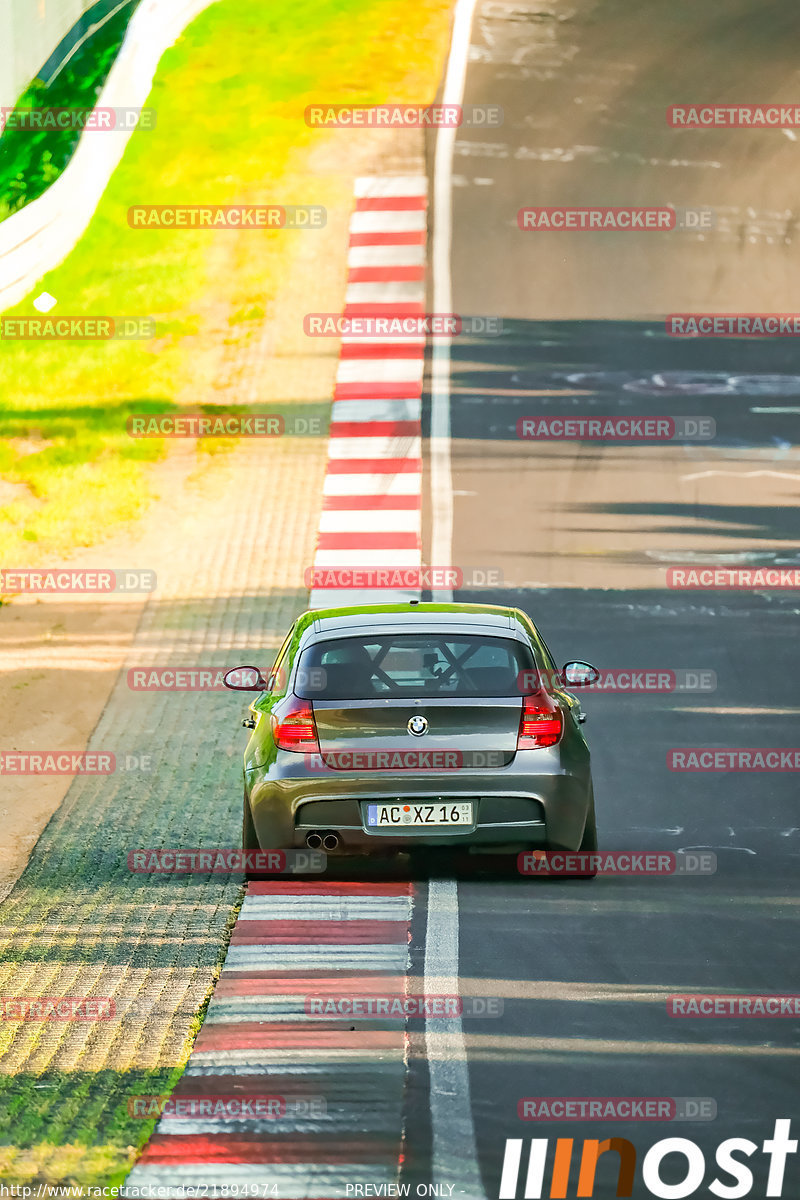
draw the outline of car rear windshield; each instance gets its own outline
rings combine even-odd
[[[524,672],[528,681],[535,667],[529,646],[507,638],[438,633],[376,635],[320,641],[307,648],[301,656],[294,692],[304,699],[333,700],[367,699],[374,697],[481,697],[518,696],[527,689],[522,681]]]

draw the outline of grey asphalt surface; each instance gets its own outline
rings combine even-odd
[[[800,836],[796,777],[789,773],[674,773],[666,767],[670,747],[797,746],[798,598],[791,592],[679,592],[665,587],[669,563],[796,566],[800,363],[791,340],[675,340],[663,333],[668,311],[787,312],[797,309],[798,240],[795,234],[800,145],[781,132],[670,130],[664,112],[672,103],[793,101],[800,93],[795,48],[799,17],[791,3],[588,3],[478,2],[464,104],[501,104],[506,119],[497,130],[460,128],[456,144],[452,268],[454,312],[503,316],[504,335],[453,346],[451,415],[455,518],[452,563],[499,569],[502,588],[458,591],[454,599],[516,604],[534,617],[559,662],[582,657],[601,667],[709,668],[718,675],[715,692],[584,698],[602,848],[649,850],[710,846],[719,858],[716,875],[695,878],[504,881],[463,876],[459,883],[462,986],[505,999],[501,1019],[465,1022],[477,1154],[487,1197],[497,1197],[505,1138],[550,1137],[576,1138],[569,1196],[575,1194],[580,1144],[584,1138],[628,1137],[639,1154],[633,1197],[651,1196],[641,1179],[641,1157],[661,1137],[689,1137],[707,1156],[702,1197],[716,1174],[713,1151],[727,1137],[745,1137],[760,1145],[797,1107],[799,1019],[670,1019],[664,1002],[670,993],[790,993],[799,991],[795,923]],[[711,205],[717,226],[703,237],[688,233],[523,233],[516,226],[520,206],[562,204]],[[607,415],[713,416],[718,436],[695,445],[519,441],[514,430],[519,416]],[[717,1119],[694,1123],[526,1122],[516,1116],[521,1097],[713,1097]],[[616,1154],[601,1159],[594,1196],[616,1195]],[[752,1158],[753,1196],[764,1195],[767,1159],[760,1150]],[[800,1195],[800,1155],[788,1161],[783,1196]],[[424,1179],[428,1149],[423,1121],[415,1122],[417,1168]],[[662,1167],[665,1184],[683,1179],[685,1164],[676,1157]],[[412,1097],[425,1081],[412,1073]]]

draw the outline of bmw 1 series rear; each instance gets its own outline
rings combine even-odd
[[[536,848],[593,851],[597,845],[592,776],[580,702],[567,687],[591,683],[598,674],[588,663],[572,662],[559,670],[531,618],[518,609],[487,605],[412,603],[314,610],[302,614],[291,628],[266,679],[256,667],[235,668],[225,679],[231,689],[260,691],[245,722],[252,730],[244,755],[243,849],[321,849],[336,855],[396,852],[440,846],[495,854]]]

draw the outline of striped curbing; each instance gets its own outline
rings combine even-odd
[[[332,409],[327,472],[310,608],[421,598],[416,574],[421,566],[421,403],[425,356],[424,336],[364,336],[357,333],[343,336]],[[427,182],[424,176],[365,177],[356,182],[356,206],[351,218],[345,317],[422,317],[425,306],[425,252],[427,209]],[[397,588],[329,586],[317,572],[379,567],[412,569],[411,585]]]
[[[390,1185],[398,1182],[402,1150],[406,1033],[402,1020],[312,1015],[308,1001],[313,996],[403,996],[407,987],[412,890],[408,883],[286,882],[251,884],[236,925],[222,973],[185,1072],[146,1149],[120,1194],[132,1199],[158,1187],[163,1200],[185,1196],[189,1187],[240,1189],[239,1194],[273,1196],[281,1200],[329,1200],[346,1195],[346,1184]]]

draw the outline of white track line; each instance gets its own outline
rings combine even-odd
[[[450,564],[452,551],[453,505],[450,434],[450,370],[451,360],[449,339],[433,339],[431,367],[431,418],[430,441],[432,525],[431,562],[440,566]],[[451,268],[453,168],[456,128],[441,126],[437,132],[433,178],[432,307],[434,313],[452,312],[452,291]],[[460,105],[463,101],[473,16],[477,0],[457,0],[447,72],[441,103]],[[452,602],[452,589],[440,588],[432,591],[432,600],[440,602]]]
[[[756,406],[749,409],[750,412],[760,414],[777,414],[781,415],[788,414],[796,414],[800,413],[800,407],[778,406]]]
[[[682,475],[680,479],[691,480],[715,476],[732,476],[737,478],[774,477],[795,479],[799,476],[797,472],[788,472],[766,469],[743,471],[716,469],[711,469],[698,472]]]
[[[485,1196],[478,1165],[465,1042],[461,1020],[426,1019],[426,1055],[429,1067],[432,1138],[432,1177],[457,1180],[458,1190],[474,1200]],[[432,523],[431,562],[439,566],[452,562],[453,496],[450,438],[450,351],[447,339],[434,339],[432,347],[431,432],[430,442]],[[452,184],[456,129],[440,127],[437,133],[434,168],[432,267],[433,273],[432,311],[452,312],[451,250],[452,246]],[[456,881],[429,881],[424,973],[426,993],[432,977],[451,977],[446,992],[459,994],[458,898]],[[457,0],[448,68],[441,102],[461,105],[464,93],[472,25],[477,0]],[[437,589],[432,593],[434,601],[452,602],[452,589]]]
[[[456,1181],[457,1192],[476,1200],[485,1196],[475,1153],[475,1133],[472,1112],[466,1049],[461,1019],[429,1017],[425,1024],[426,1055],[430,1081],[430,1103],[433,1149],[432,1178]],[[455,880],[433,880],[429,882],[424,964],[425,994],[459,995],[459,923],[457,885]]]

